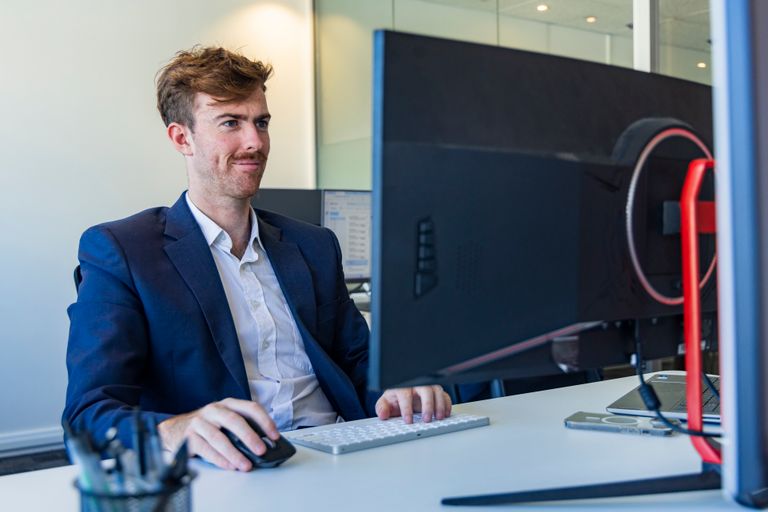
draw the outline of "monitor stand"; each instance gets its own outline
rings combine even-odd
[[[447,505],[474,506],[573,500],[624,497],[632,495],[647,495],[669,493],[721,489],[720,464],[703,463],[701,472],[697,473],[649,479],[595,484],[591,485],[516,492],[473,496],[443,498],[440,503]]]

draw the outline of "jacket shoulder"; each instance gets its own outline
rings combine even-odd
[[[268,210],[255,209],[257,216],[264,222],[281,230],[284,237],[293,238],[316,237],[328,237],[328,229]]]
[[[105,222],[93,226],[86,230],[86,234],[90,232],[99,232],[108,231],[112,233],[116,236],[151,232],[158,230],[161,234],[164,229],[168,208],[166,207],[155,207],[147,209],[124,218]]]

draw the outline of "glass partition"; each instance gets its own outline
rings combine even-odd
[[[554,54],[632,68],[633,52],[632,28],[633,0],[556,0],[544,1],[496,0],[315,0],[316,42],[317,163],[319,188],[354,189],[371,189],[371,144],[372,32],[376,29],[388,29]],[[661,73],[710,84],[708,0],[659,0],[660,25],[659,34]]]
[[[709,0],[659,0],[660,14],[659,39],[660,49],[660,73],[711,85],[711,40],[710,33]]]

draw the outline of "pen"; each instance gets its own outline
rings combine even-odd
[[[90,446],[90,439],[86,435],[74,433],[69,424],[65,421],[63,425],[65,433],[66,444],[74,463],[78,465],[81,469],[78,480],[81,489],[92,492],[104,492],[108,491],[108,486],[106,476],[101,464],[98,454],[93,451]]]
[[[165,465],[163,454],[157,427],[157,419],[153,416],[149,416],[148,421],[149,425],[148,432],[148,439],[149,461],[151,463],[153,471],[158,475],[163,472]]]
[[[122,493],[126,492],[123,463],[123,454],[125,449],[119,439],[113,439],[109,444],[107,448],[107,453],[110,458],[114,459],[114,466],[109,474],[111,478],[110,483],[110,487],[114,493]]]
[[[145,439],[145,432],[144,425],[142,421],[139,408],[135,407],[133,411],[133,448],[136,452],[138,463],[139,475],[144,476],[147,470],[146,462]]]
[[[172,461],[165,469],[159,480],[164,484],[172,484],[180,482],[183,477],[187,474],[187,467],[189,455],[187,441],[185,440],[178,449]]]

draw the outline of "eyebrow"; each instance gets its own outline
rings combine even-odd
[[[239,120],[247,120],[247,116],[241,114],[227,113],[221,113],[212,119],[217,120],[225,118],[231,118]],[[265,115],[258,116],[255,120],[265,120],[271,119],[271,114],[263,114]]]

